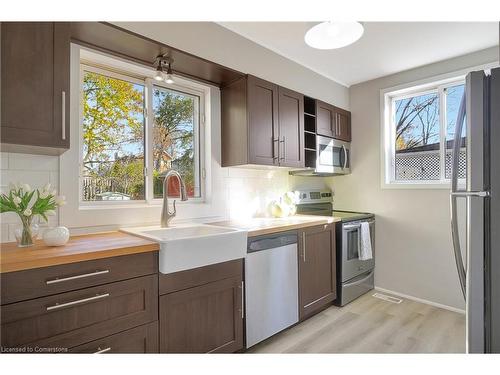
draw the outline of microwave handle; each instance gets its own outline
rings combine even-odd
[[[342,149],[344,154],[344,161],[342,169],[343,168],[344,170],[347,166],[347,151],[344,145],[342,145]]]

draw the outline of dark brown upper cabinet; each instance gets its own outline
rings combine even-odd
[[[304,121],[303,117],[304,107],[303,95],[250,75],[222,88],[222,166],[253,165],[292,167],[304,167]]]
[[[248,154],[249,164],[273,165],[278,163],[278,144],[279,140],[278,117],[278,86],[274,84],[250,75],[247,80],[247,97],[248,135],[249,139],[248,146]]]
[[[351,142],[351,116],[350,112],[344,110],[339,108],[335,107],[334,113],[335,119],[336,131],[335,138],[347,142]]]
[[[279,137],[279,150],[281,154],[279,161],[280,166],[293,167],[304,167],[304,96],[296,92],[280,87],[279,88]]]
[[[316,102],[316,107],[317,121],[316,119],[317,134],[349,142],[351,141],[351,117],[350,112],[318,100]]]
[[[299,251],[298,255],[299,271],[299,315],[301,321],[333,302],[336,297],[336,273],[335,238],[335,228],[333,224],[329,224],[307,228],[299,232]]]
[[[2,151],[13,152],[23,152],[58,155],[69,148],[70,126],[69,106],[70,98],[70,23],[36,22],[1,22],[1,133]]]
[[[317,134],[329,137],[335,137],[334,107],[331,105],[318,100],[316,100],[316,128]]]

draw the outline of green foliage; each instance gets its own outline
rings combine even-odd
[[[83,89],[83,123],[84,153],[83,160],[85,168],[91,168],[92,162],[101,162],[108,159],[113,151],[121,151],[124,144],[143,140],[143,95],[142,90],[136,87],[132,83],[91,72],[86,72],[84,76]]]
[[[144,162],[143,158],[129,159],[131,158],[122,158],[115,161],[109,171],[109,177],[115,178],[119,181],[126,182],[127,186],[122,188],[127,191],[127,194],[131,195],[133,199],[144,199],[144,174],[143,170],[144,166]]]
[[[144,135],[143,109],[144,105],[144,87],[125,81],[86,71],[83,84],[83,136],[84,140],[83,161],[86,176],[93,177],[94,183],[104,187],[101,191],[108,189],[130,195],[132,199],[144,199],[144,153],[143,149]],[[154,197],[162,196],[162,173],[171,168],[177,169],[185,181],[188,193],[192,193],[194,189],[194,137],[193,120],[195,100],[191,97],[171,90],[154,87],[153,92],[154,122],[152,138],[153,142],[153,175]],[[95,194],[90,192],[86,199],[94,199],[90,195]]]
[[[154,101],[155,117],[153,139],[153,155],[154,169],[158,172],[156,177],[161,179],[158,175],[165,170],[164,166],[171,162],[171,167],[179,171],[183,178],[189,193],[192,193],[194,186],[194,130],[193,128],[194,102],[193,98],[170,91],[159,89],[154,89]],[[158,183],[154,183],[155,188],[155,196],[162,194],[162,186],[161,181]]]
[[[34,216],[39,215],[46,221],[48,222],[47,215],[56,213],[54,211],[58,205],[64,204],[64,197],[56,198],[54,193],[49,192],[50,184],[47,184],[45,188],[41,192],[39,189],[33,190],[28,185],[12,186],[8,194],[1,194],[0,199],[0,213],[11,212],[18,214],[23,222],[26,220],[30,221]],[[35,194],[36,192],[36,199],[33,199]]]

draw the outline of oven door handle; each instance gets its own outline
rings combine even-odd
[[[350,283],[342,284],[342,287],[348,287],[355,286],[361,284],[370,278],[374,273],[374,269],[365,277],[364,277],[361,279]]]
[[[352,225],[344,225],[343,228],[345,230],[360,229],[361,225],[359,224],[354,224]]]

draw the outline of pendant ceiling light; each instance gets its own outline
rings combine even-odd
[[[317,24],[308,30],[305,35],[305,42],[310,46],[317,49],[335,49],[344,47],[355,42],[363,35],[364,29],[363,25],[359,22],[354,21],[350,22],[337,22],[330,21]]]

